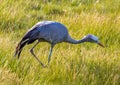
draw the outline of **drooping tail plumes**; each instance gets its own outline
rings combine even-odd
[[[14,56],[16,57],[17,55],[19,60],[19,58],[21,53],[24,46],[28,43],[29,39],[29,37],[27,33],[18,44],[16,48]]]
[[[22,43],[18,43],[17,48],[16,46],[15,56],[19,56],[17,57],[19,58],[22,50],[25,45],[27,44],[28,40],[24,41]]]
[[[36,28],[33,28],[26,33],[25,35],[18,44],[16,48],[14,56],[18,56],[18,58],[19,58],[23,48],[26,44],[30,44],[36,40],[37,39],[31,36],[37,33],[33,32],[37,30],[35,29],[38,27],[34,27]]]

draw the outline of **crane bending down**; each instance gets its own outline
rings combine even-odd
[[[104,47],[99,41],[99,39],[95,36],[91,34],[89,34],[85,36],[82,39],[78,40],[74,40],[73,37],[72,39],[68,33],[68,31],[66,27],[62,24],[58,22],[50,21],[41,21],[43,22],[39,22],[30,29],[24,36],[18,44],[16,48],[15,55],[16,56],[17,54],[19,60],[19,58],[23,48],[26,44],[30,44],[37,40],[37,43],[32,47],[30,51],[31,53],[44,68],[44,65],[36,56],[33,50],[39,42],[47,42],[51,44],[51,47],[50,52],[48,58],[48,65],[50,61],[53,48],[57,43],[66,42],[73,44],[79,44],[85,42],[91,42],[96,43],[101,46]]]

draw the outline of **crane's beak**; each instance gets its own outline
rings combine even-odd
[[[102,47],[106,47],[104,45],[99,42],[97,44],[101,46]]]

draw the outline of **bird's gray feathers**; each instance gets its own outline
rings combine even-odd
[[[65,26],[57,22],[49,21],[42,21],[44,22],[39,22],[35,25],[29,30],[28,31],[23,37],[19,43],[18,44],[16,48],[15,56],[16,55],[18,54],[19,56],[17,57],[19,57],[21,52],[23,48],[26,44],[30,44],[34,42],[35,40],[46,41],[50,43],[54,43],[55,44],[60,42],[65,41],[65,39],[68,34],[68,32]]]
[[[21,52],[23,47],[27,44],[31,44],[32,43],[36,40],[38,40],[42,42],[43,41],[48,42],[52,44],[56,44],[62,42],[66,42],[76,44],[84,42],[93,42],[97,43],[98,42],[98,38],[95,36],[90,34],[79,40],[72,39],[68,33],[68,31],[66,27],[62,24],[58,22],[50,21],[41,21],[43,22],[39,22],[36,24],[29,30],[28,31],[21,40],[16,48],[16,54],[15,52],[16,56],[18,54],[19,56]]]
[[[43,39],[51,43],[57,43],[61,42],[65,40],[66,37],[67,39],[68,32],[67,28],[65,26],[58,22],[48,21],[42,21],[44,22],[40,22],[33,26],[28,32],[30,34],[30,38]]]

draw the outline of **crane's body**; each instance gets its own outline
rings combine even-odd
[[[39,22],[28,31],[26,35],[27,35],[32,39],[34,40],[39,39],[39,40],[44,42],[45,41],[50,43],[54,43],[55,44],[61,42],[65,40],[65,37],[66,39],[68,35],[68,31],[66,27],[60,23],[59,22],[47,21],[42,21],[44,22]]]
[[[39,41],[32,47],[30,51],[33,56],[38,60],[40,64],[44,67],[44,65],[36,56],[33,51],[33,50],[38,43],[41,42],[47,42],[51,44],[51,47],[50,52],[48,58],[48,63],[49,63],[51,58],[52,50],[55,44],[62,42],[66,42],[74,44],[77,44],[85,42],[93,42],[98,44],[103,47],[103,45],[101,44],[96,36],[89,34],[84,37],[83,38],[79,40],[75,40],[71,38],[66,27],[62,24],[58,22],[50,21],[41,21],[43,22],[39,22],[36,24],[29,30],[28,31],[18,44],[16,48],[15,57],[17,54],[19,59],[21,52],[23,48],[26,44],[30,44],[37,40]]]

